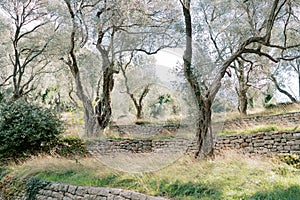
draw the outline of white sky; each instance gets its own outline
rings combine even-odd
[[[166,49],[159,52],[155,55],[155,57],[157,61],[157,65],[160,65],[172,68],[175,66],[176,66],[177,62],[182,62],[183,50],[181,49]]]
[[[172,71],[179,61],[180,62],[182,63],[182,60],[183,50],[179,49],[166,49],[159,52],[155,55],[156,63],[156,74],[159,79],[163,82],[168,85],[172,81],[176,81],[178,78]]]

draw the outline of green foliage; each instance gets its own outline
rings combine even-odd
[[[266,103],[268,104],[264,104],[264,108],[268,109],[272,109],[276,107],[276,104],[272,103]]]
[[[265,94],[265,96],[264,103],[267,104],[268,104],[273,97],[273,95],[269,93]]]
[[[27,184],[26,193],[27,198],[31,200],[35,200],[37,199],[36,196],[37,195],[39,190],[43,189],[45,187],[50,183],[48,182],[47,182],[39,178],[34,177],[30,179]]]
[[[0,87],[0,103],[2,103],[7,102],[9,98],[7,97],[11,96],[13,91],[12,88],[10,88],[4,89]]]
[[[287,200],[294,200],[299,199],[300,195],[300,186],[298,185],[293,185],[289,187],[281,186],[277,186],[272,189],[274,190],[268,191],[261,191],[256,193],[252,196],[246,199],[257,200],[280,200],[278,199]]]
[[[4,95],[0,90],[0,101],[1,103],[4,98]]]
[[[84,156],[88,154],[88,151],[82,140],[83,139],[81,139],[77,137],[62,137],[64,138],[60,138],[56,146],[56,154],[57,152],[60,156],[67,157],[80,156]]]
[[[174,197],[182,197],[184,198],[188,197],[192,197],[198,199],[202,198],[207,195],[210,196],[218,193],[217,191],[199,183],[195,184],[191,182],[183,183],[177,180],[173,183],[169,183],[169,182],[165,180],[160,183],[159,184],[159,191],[157,195],[163,196]]]
[[[146,120],[140,119],[136,121],[135,124],[140,125],[148,125],[152,123]]]
[[[24,191],[26,186],[25,181],[26,180],[21,180],[15,177],[10,175],[6,175],[0,179],[1,180],[0,185],[0,189],[2,193],[2,197],[5,199],[10,200],[10,199],[12,200],[16,199],[17,196],[22,195],[23,190]]]
[[[212,106],[212,110],[217,113],[225,112],[227,111],[225,102],[220,101],[222,100],[216,99]]]
[[[290,154],[287,153],[283,154],[279,154],[278,156],[279,160],[298,169],[300,169],[300,159],[299,155],[294,154]]]
[[[58,118],[52,111],[24,101],[22,100],[18,100],[9,104],[4,104],[4,103],[0,105],[0,159],[15,159],[24,157],[41,152],[45,152],[49,151],[58,138],[58,137],[63,130],[62,122]]]
[[[164,95],[160,95],[158,98],[157,103],[161,105],[164,104],[171,102],[171,95],[170,94],[166,94]]]
[[[273,124],[268,124],[270,125],[264,125],[253,127],[248,128],[244,129],[230,130],[224,130],[220,133],[218,134],[221,136],[231,135],[244,134],[251,134],[260,133],[265,132],[263,133],[277,131],[283,132],[286,131],[294,131],[299,130],[299,128],[298,126],[292,127],[284,127]]]

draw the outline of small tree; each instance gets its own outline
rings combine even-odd
[[[151,59],[143,59],[145,58],[140,55],[135,56],[139,60],[137,61],[133,60],[134,56],[133,52],[132,52],[129,59],[127,63],[124,62],[121,53],[118,63],[118,65],[122,73],[124,79],[125,91],[127,93],[131,100],[136,110],[136,119],[139,120],[143,118],[143,107],[144,101],[150,90],[150,89],[151,84],[149,83],[154,81],[153,78],[147,69],[153,67],[154,62],[151,62]],[[137,85],[142,85],[142,89],[139,95],[138,96],[137,92],[133,92],[133,89],[132,84]],[[136,71],[127,71],[131,69],[127,69],[130,68],[137,68]],[[130,74],[134,74],[133,76],[129,76]],[[133,83],[130,83],[134,80],[132,79],[135,79]]]

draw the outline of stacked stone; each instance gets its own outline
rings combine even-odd
[[[159,140],[153,140],[152,143],[153,150],[154,152],[173,153],[177,153],[186,151],[191,141],[190,139],[182,138],[169,138],[171,139]]]
[[[241,149],[248,153],[257,153],[261,154],[272,153],[287,153],[296,154],[300,155],[300,132],[269,132],[267,133],[263,133],[247,135],[242,135],[230,136],[220,137],[216,140],[215,149],[218,151],[225,149]]]
[[[168,139],[161,140],[141,139],[136,139],[114,140],[102,140],[95,142],[89,144],[88,147],[89,151],[93,154],[97,154],[98,153],[103,154],[118,153],[122,153],[126,152],[135,153],[164,152],[164,153],[168,152],[172,152],[176,153],[178,152],[185,151],[191,141],[190,139],[182,138],[172,138]]]
[[[219,137],[215,138],[215,150],[220,151],[228,149],[239,149],[245,152],[250,153],[257,153],[261,154],[270,153],[289,153],[296,154],[300,155],[300,132],[269,132],[265,133],[238,135],[227,136]],[[114,140],[98,141],[88,145],[88,147],[91,153],[100,154],[106,154],[120,152],[143,153],[147,153],[151,152],[158,153],[176,153],[186,151],[192,153],[196,151],[196,142],[186,138],[170,138],[162,140],[138,139]]]
[[[56,183],[51,183],[44,188],[38,191],[37,197],[36,195],[37,200],[58,200],[56,199],[65,200],[75,200],[73,199],[80,200],[166,200],[165,198],[159,197],[148,196],[143,194],[132,191],[112,188],[94,187],[87,187],[68,185]]]
[[[88,144],[88,148],[90,152],[94,152],[94,151],[102,154],[117,153],[129,152],[134,153],[145,153],[152,152],[152,140],[146,139],[133,139],[117,140],[113,140],[107,139],[109,140],[102,140]]]

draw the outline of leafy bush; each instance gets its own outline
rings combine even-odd
[[[278,156],[279,160],[280,160],[285,163],[294,167],[298,169],[300,169],[300,159],[299,155],[294,154],[290,154],[286,153],[284,154],[279,154]]]
[[[59,139],[58,143],[57,143],[55,152],[59,155],[65,157],[84,156],[88,155],[88,151],[86,147],[81,139],[77,137],[62,137],[64,138]]]
[[[276,104],[272,103],[266,103],[268,104],[264,104],[264,108],[267,109],[269,109],[276,108]]]
[[[27,184],[26,193],[28,199],[36,200],[37,199],[36,195],[38,194],[39,190],[43,189],[45,187],[50,183],[46,181],[43,181],[43,180],[39,178],[34,177],[30,179]]]
[[[26,186],[25,181],[26,183],[26,179],[20,179],[11,175],[7,175],[3,177],[2,178],[0,181],[0,189],[3,198],[9,200],[20,199],[24,190],[25,190]]]
[[[56,115],[48,109],[45,109],[36,105],[28,103],[22,100],[17,100],[17,101],[7,104],[2,103],[0,106],[0,159],[14,159],[28,156],[39,152],[43,152],[50,151],[52,144],[56,142],[59,136],[63,129],[62,123]]]

